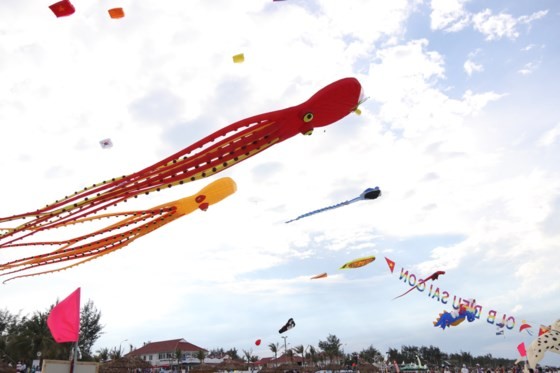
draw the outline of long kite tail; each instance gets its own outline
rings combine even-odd
[[[297,218],[286,221],[285,223],[289,223],[306,217],[326,211],[344,206],[357,201],[361,199],[359,198],[354,198],[354,199],[346,201],[330,206],[316,210],[306,213],[297,217]]]
[[[344,206],[357,202],[361,200],[370,199],[375,199],[381,195],[381,192],[378,186],[374,188],[368,188],[357,197],[340,203],[309,212],[305,214],[301,215],[296,218],[287,221],[284,223],[289,223],[312,215],[326,211],[338,208]]]
[[[426,282],[424,281],[426,280],[422,281],[417,284],[409,289],[409,290],[402,294],[392,299],[394,300],[398,298],[402,297],[407,294],[411,292],[411,291],[415,289],[420,285]]]

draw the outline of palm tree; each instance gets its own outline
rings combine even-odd
[[[317,360],[316,355],[317,355],[317,351],[314,346],[310,345],[308,347],[308,351],[307,355],[309,356],[313,366],[314,366]]]
[[[293,353],[301,355],[302,358],[304,358],[304,351],[305,349],[303,345],[299,345],[292,348],[293,352]]]
[[[97,356],[96,354],[95,360],[103,362],[107,361],[109,358],[109,349],[105,347],[96,351]]]
[[[279,347],[279,343],[270,343],[268,346],[269,348],[274,354],[275,359],[277,359],[277,355]]]
[[[243,352],[247,361],[247,363],[250,363],[251,361],[252,354],[252,350],[243,350]]]

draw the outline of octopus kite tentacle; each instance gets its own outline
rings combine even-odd
[[[284,109],[254,116],[237,122],[223,128],[168,157],[138,172],[104,181],[93,185],[44,207],[36,211],[0,218],[0,223],[30,217],[32,220],[0,234],[0,247],[22,239],[40,230],[54,228],[103,210],[134,197],[211,176],[299,133],[310,135],[315,128],[329,125],[345,117],[358,108],[361,96],[361,85],[356,78],[345,78],[334,82],[323,88],[302,104]]]
[[[35,268],[69,261],[74,263],[65,266],[50,270],[15,276],[4,281],[4,283],[13,279],[55,272],[70,268],[123,248],[135,240],[177,219],[198,209],[205,210],[212,204],[219,202],[236,191],[236,184],[232,179],[225,177],[217,180],[207,186],[194,195],[154,207],[148,210],[132,211],[121,213],[105,214],[73,221],[64,225],[68,225],[110,217],[122,215],[131,215],[123,220],[89,234],[66,240],[60,241],[17,243],[4,246],[4,248],[27,246],[62,245],[59,249],[47,253],[26,257],[0,264],[0,276],[4,276],[31,270]],[[97,236],[102,236],[111,231],[119,231],[111,235],[100,238],[92,242],[82,243],[88,239]],[[121,229],[129,226],[133,227],[125,231]]]

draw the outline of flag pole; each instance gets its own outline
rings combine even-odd
[[[68,373],[75,373],[76,371],[75,367],[76,367],[77,354],[78,348],[78,341],[77,339],[74,345],[73,352],[70,364],[70,372]]]

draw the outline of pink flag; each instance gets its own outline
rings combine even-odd
[[[527,356],[526,351],[526,347],[525,349],[524,341],[517,346],[517,348],[521,357],[525,357]]]
[[[77,342],[79,337],[80,321],[80,288],[78,288],[65,299],[54,306],[49,315],[47,320],[47,324],[55,341],[58,343],[69,342]]]

